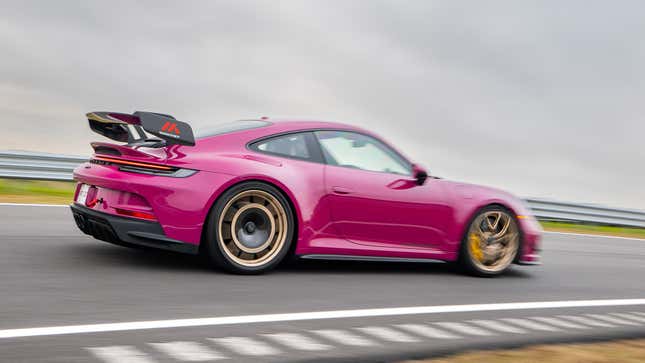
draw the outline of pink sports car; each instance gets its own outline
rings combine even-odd
[[[78,184],[71,210],[80,230],[98,239],[125,246],[145,246],[193,254],[204,253],[214,265],[235,273],[252,274],[271,270],[288,256],[312,259],[328,259],[382,261],[455,261],[470,273],[481,276],[497,275],[507,270],[511,264],[538,264],[541,228],[522,201],[505,192],[485,187],[450,181],[431,176],[421,167],[409,161],[403,154],[370,131],[338,123],[311,121],[243,120],[194,132],[189,125],[168,115],[148,112],[123,113],[93,112],[86,115],[92,130],[119,143],[93,142],[94,156],[73,172]]]

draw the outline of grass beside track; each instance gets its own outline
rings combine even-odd
[[[49,204],[70,204],[73,198],[75,187],[75,182],[43,181],[39,181],[12,179],[4,179],[0,178],[0,203],[26,203]]]
[[[519,349],[505,350],[479,351],[470,352],[442,358],[410,361],[405,363],[527,363],[531,362],[550,363],[577,363],[581,362],[598,363],[628,363],[645,362],[645,338],[636,340],[625,340],[601,343],[569,344],[539,345]]]
[[[43,181],[10,179],[4,179],[0,178],[0,203],[24,203],[47,204],[71,204],[75,189],[75,182]],[[579,224],[556,222],[541,222],[544,229],[548,231],[603,235],[629,237],[645,239],[645,229],[595,225]]]
[[[558,222],[552,222],[542,221],[541,224],[546,231],[572,233],[589,234],[614,236],[645,239],[645,228],[635,228],[611,226],[584,224],[578,224]]]

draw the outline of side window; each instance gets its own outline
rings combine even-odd
[[[337,131],[317,131],[316,135],[321,146],[324,157],[328,164],[371,171],[384,172],[405,175],[411,175],[410,165],[397,153],[389,147],[378,140],[369,136],[353,132]]]
[[[255,143],[251,145],[251,148],[263,152],[301,159],[312,159],[312,157],[308,145],[308,140],[312,135],[305,133],[298,133],[296,134],[291,134],[280,136],[278,136]]]

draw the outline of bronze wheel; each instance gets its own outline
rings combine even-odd
[[[247,190],[236,195],[225,205],[218,222],[218,239],[224,252],[233,260],[242,265],[251,267],[261,265],[273,259],[284,244],[286,239],[287,219],[285,210],[277,199],[267,192],[260,190]]]
[[[275,266],[284,257],[293,236],[293,219],[289,205],[281,193],[271,186],[257,182],[252,182],[239,185],[226,192],[215,205],[215,218],[211,218],[206,232],[212,234],[209,239],[216,247],[211,255],[218,264],[234,272],[245,273],[256,273],[265,271]]]
[[[502,273],[513,263],[519,250],[520,238],[517,222],[511,213],[501,208],[495,207],[489,207],[478,214],[471,223],[462,247],[462,261],[470,271],[480,275],[496,275]]]

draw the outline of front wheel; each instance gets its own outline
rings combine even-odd
[[[283,195],[275,188],[267,184],[258,182],[248,182],[234,186],[223,194],[216,203],[208,218],[205,239],[207,254],[216,265],[234,273],[247,274],[256,274],[268,271],[276,267],[288,252],[294,235],[294,221],[290,205]]]
[[[509,211],[499,206],[491,206],[483,209],[474,217],[462,242],[459,261],[463,269],[468,273],[479,276],[493,276],[498,275],[506,271],[514,261],[519,251],[520,237],[517,221]]]

